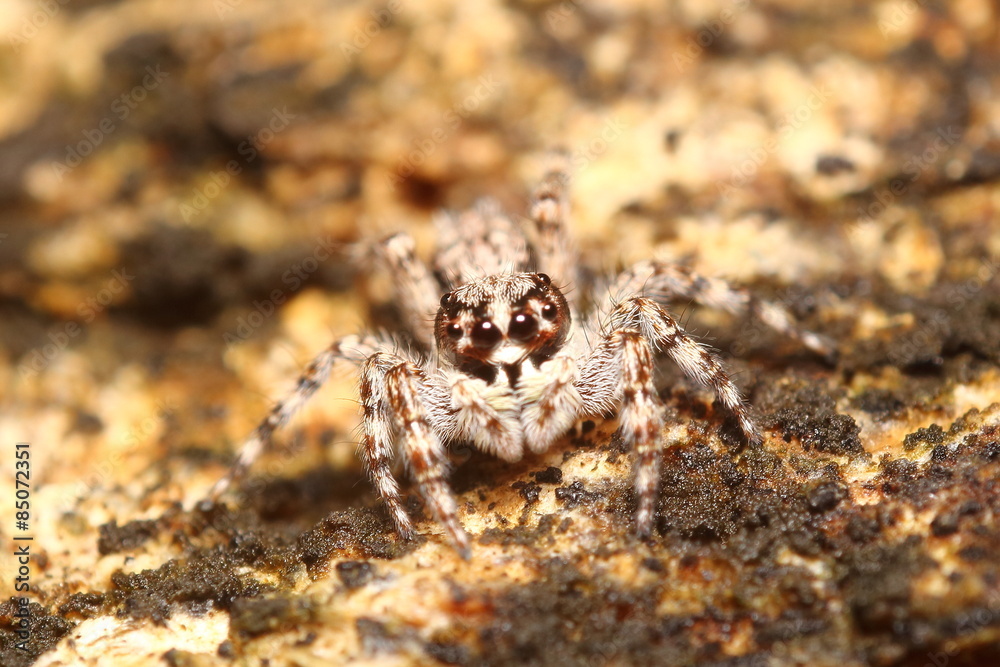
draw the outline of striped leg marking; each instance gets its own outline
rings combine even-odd
[[[386,503],[398,532],[406,540],[414,535],[412,524],[402,504],[399,487],[390,470],[392,455],[392,436],[396,434],[405,461],[422,497],[463,558],[469,559],[471,555],[470,539],[459,521],[457,504],[445,480],[448,469],[448,460],[440,439],[432,427],[428,412],[429,406],[421,395],[420,385],[427,382],[424,372],[414,363],[389,353],[379,353],[369,358],[362,367],[361,397],[363,408],[363,437],[360,447],[365,468],[378,494]]]
[[[375,337],[352,335],[336,341],[314,359],[300,377],[291,393],[283,400],[274,405],[268,415],[244,441],[236,461],[228,473],[213,486],[206,499],[214,503],[235,483],[244,477],[250,468],[261,456],[269,446],[274,432],[286,424],[302,409],[318,388],[326,382],[335,363],[342,361],[358,364],[378,349],[381,344]]]

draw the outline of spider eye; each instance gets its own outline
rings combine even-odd
[[[483,320],[476,323],[473,328],[471,335],[473,344],[476,348],[483,349],[489,349],[495,346],[500,340],[502,335],[499,329],[489,320]]]
[[[523,313],[516,313],[511,320],[508,329],[508,335],[512,340],[523,342],[531,339],[538,332],[538,322],[533,316]]]
[[[558,310],[554,303],[546,303],[541,310],[542,317],[550,321],[554,320],[556,318]]]
[[[538,273],[537,276],[540,282],[547,286],[551,285],[551,278],[547,274],[543,273]]]
[[[449,338],[456,340],[460,338],[463,334],[463,330],[461,326],[456,323],[452,323],[447,327],[446,332]]]
[[[447,292],[441,297],[440,302],[441,307],[447,307],[452,296],[451,292]]]

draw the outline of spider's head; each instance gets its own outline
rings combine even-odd
[[[444,295],[435,322],[435,334],[440,353],[457,366],[482,365],[498,368],[503,365],[518,365],[526,359],[541,360],[555,352],[565,341],[570,329],[571,314],[565,297],[547,275],[539,273],[522,273],[510,275],[496,274],[470,282]]]

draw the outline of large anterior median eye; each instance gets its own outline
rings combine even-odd
[[[449,324],[446,329],[446,332],[450,339],[456,340],[462,337],[463,333],[463,329],[460,325],[456,323]]]
[[[513,315],[508,328],[508,335],[510,339],[520,342],[525,342],[534,337],[538,330],[538,322],[533,316],[525,313],[518,313]]]
[[[474,347],[481,349],[488,349],[493,347],[501,340],[502,334],[496,325],[488,320],[477,321],[472,330],[471,337]]]

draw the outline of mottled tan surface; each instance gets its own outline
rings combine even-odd
[[[997,664],[1000,629],[1000,445],[1000,292],[1000,90],[998,8],[985,0],[946,3],[673,2],[516,3],[276,3],[248,0],[41,3],[11,0],[0,18],[0,267],[0,595],[13,594],[13,443],[31,442],[33,635],[28,653],[13,648],[11,605],[0,607],[0,663],[49,664],[251,663],[500,664],[924,665]],[[460,450],[453,482],[475,543],[473,561],[461,562],[432,521],[421,520],[416,544],[399,545],[355,462],[354,378],[344,372],[326,387],[225,509],[190,511],[227,465],[240,441],[331,337],[395,321],[385,278],[353,270],[354,245],[403,228],[428,252],[436,208],[462,208],[489,194],[517,213],[552,147],[572,154],[574,229],[588,266],[604,271],[653,255],[732,279],[785,303],[807,327],[837,339],[841,358],[831,365],[753,322],[677,305],[689,327],[719,348],[768,432],[760,452],[721,437],[711,398],[664,366],[663,396],[686,441],[666,456],[658,533],[646,544],[631,536],[630,460],[607,423],[514,466]],[[332,243],[341,251],[310,271],[307,259]]]

